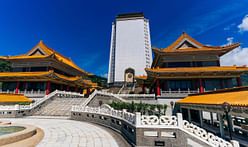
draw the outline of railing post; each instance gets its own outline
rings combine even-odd
[[[231,140],[231,145],[232,143],[233,147],[240,147],[239,142],[235,140]]]
[[[125,114],[127,111],[128,110],[124,109],[122,111],[122,118],[124,118]]]
[[[179,128],[183,128],[183,122],[182,113],[177,113],[178,126]]]
[[[15,110],[20,110],[20,107],[17,103],[15,106]]]
[[[141,124],[141,113],[140,112],[136,112],[135,114],[135,118],[136,126],[140,126]]]

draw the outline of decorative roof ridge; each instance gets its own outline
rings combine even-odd
[[[243,44],[239,42],[237,42],[235,43],[230,44],[220,47],[223,48],[228,48],[236,46],[239,46]]]
[[[203,47],[204,45],[194,39],[187,34],[183,31],[182,35],[174,42],[169,46],[166,48],[163,49],[171,49],[177,45],[179,43],[185,38],[187,38],[191,41],[200,46]]]

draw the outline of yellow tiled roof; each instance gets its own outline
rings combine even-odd
[[[215,66],[217,67],[190,67],[174,68],[145,68],[146,71],[159,72],[199,72],[214,71],[212,72],[217,71],[239,71],[248,70],[248,68],[245,66],[227,66],[219,67]]]
[[[16,103],[21,102],[19,103],[24,102],[32,102],[31,100],[26,97],[22,94],[14,94],[4,93],[0,93],[0,103]]]
[[[0,77],[22,77],[37,76],[42,76],[47,75],[53,72],[51,69],[50,71],[38,72],[5,72],[1,73],[0,71]]]
[[[143,75],[141,76],[133,76],[137,79],[139,79],[143,80],[147,79],[147,76]]]
[[[8,57],[0,56],[0,59],[18,59],[35,58],[44,58],[49,56],[53,54],[54,54],[57,59],[65,64],[66,64],[84,73],[88,75],[89,74],[83,70],[76,65],[71,59],[66,57],[61,54],[50,48],[44,44],[43,43],[42,39],[36,46],[27,53],[25,55],[9,56]],[[47,55],[35,55],[29,56],[29,55],[33,50],[37,49],[38,45]],[[89,75],[92,75],[91,72]]]
[[[242,91],[233,91],[232,92],[233,88],[230,88],[230,91],[222,91],[215,93],[208,93],[196,95],[192,95],[185,98],[177,102],[178,103],[198,104],[205,104],[216,105],[220,105],[224,103],[224,102],[228,102],[230,105],[237,106],[248,106],[248,90]]]
[[[210,46],[204,45],[200,43],[185,33],[183,31],[183,34],[173,43],[168,47],[166,48],[159,49],[155,47],[152,47],[153,51],[154,50],[165,52],[184,52],[201,51],[209,51],[214,50],[212,51],[221,50],[232,49],[237,47],[241,45],[241,43],[236,43],[228,45],[223,47],[219,46]],[[190,48],[176,49],[172,49],[175,47],[181,42],[184,38],[187,38],[188,39],[197,45],[201,47],[199,48],[192,48],[188,47]]]
[[[97,86],[97,83],[93,83],[87,80],[86,80],[79,76],[73,77],[69,77],[56,73],[52,70],[48,71],[42,72],[14,72],[0,73],[0,78],[5,77],[46,77],[48,79],[52,78],[56,78],[56,77],[60,79],[62,79],[73,82],[76,81],[92,86]]]

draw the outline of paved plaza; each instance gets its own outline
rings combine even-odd
[[[24,124],[28,124],[36,126],[40,128],[44,131],[45,135],[41,142],[36,146],[39,147],[91,147],[117,147],[120,145],[116,142],[120,142],[113,137],[112,132],[107,131],[101,127],[89,123],[70,120],[60,119],[49,119],[21,118],[16,118],[14,119],[7,119],[9,120],[13,123]]]

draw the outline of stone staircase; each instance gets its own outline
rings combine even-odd
[[[71,109],[73,105],[79,105],[83,104],[86,99],[87,98],[55,98],[55,99],[51,101],[51,102],[44,106],[40,109],[32,114],[35,116],[69,116],[70,114]]]

